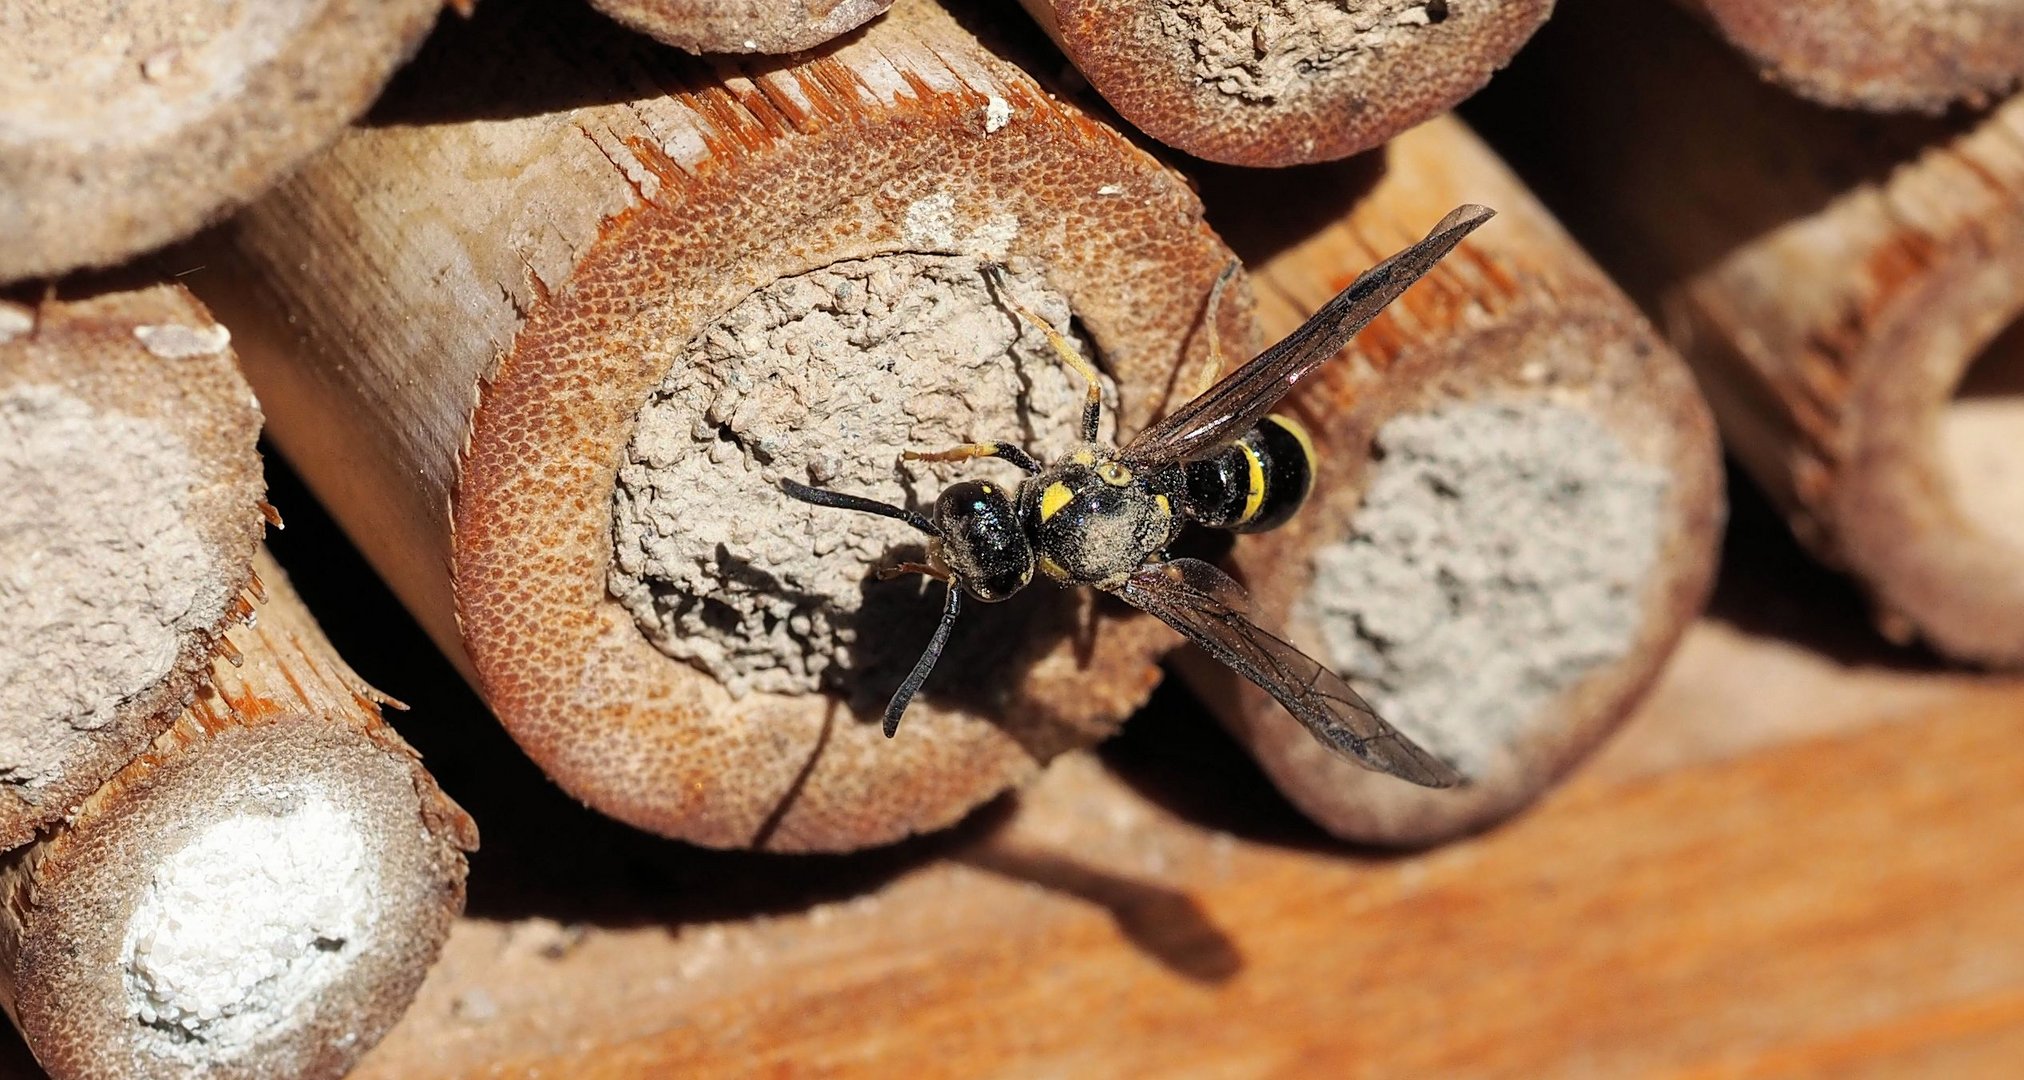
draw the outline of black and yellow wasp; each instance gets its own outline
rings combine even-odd
[[[943,489],[930,517],[874,500],[783,481],[785,493],[802,501],[896,518],[930,537],[928,564],[902,563],[880,574],[922,573],[947,583],[945,610],[926,650],[885,710],[885,733],[890,737],[948,640],[964,594],[986,603],[1004,600],[1031,582],[1036,570],[1063,585],[1093,586],[1156,615],[1211,655],[1267,690],[1326,746],[1361,765],[1431,788],[1462,784],[1461,775],[1382,720],[1338,675],[1246,618],[1247,596],[1233,580],[1205,561],[1164,556],[1186,524],[1252,532],[1281,524],[1299,508],[1313,483],[1313,444],[1295,420],[1268,414],[1298,380],[1335,355],[1347,341],[1494,212],[1469,204],[1450,213],[1425,238],[1365,272],[1299,328],[1119,448],[1099,443],[1100,388],[1095,370],[1044,320],[1008,301],[1008,306],[1044,332],[1063,361],[1089,382],[1078,447],[1046,467],[1016,446],[991,441],[907,458],[942,462],[995,456],[1029,474],[1012,492],[987,482],[960,482]]]

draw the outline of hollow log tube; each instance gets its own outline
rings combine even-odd
[[[2014,329],[2024,310],[2024,104],[2016,98],[1983,115],[1932,119],[1830,112],[1763,85],[1717,42],[1670,8],[1617,4],[1573,15],[1524,77],[1524,117],[1509,125],[1513,152],[1564,204],[1563,217],[1659,321],[1693,366],[1720,421],[1726,444],[1816,557],[1851,574],[1868,593],[1878,628],[1896,642],[1919,640],[1951,659],[2006,668],[2024,663],[2024,477],[2014,462],[2023,433],[2024,337]],[[1691,84],[1691,96],[1661,91]]]
[[[262,533],[264,481],[256,447],[262,415],[236,365],[225,329],[180,285],[96,289],[77,285],[32,299],[0,297],[0,849],[18,847],[71,809],[150,742],[190,699],[231,624],[246,614],[252,559]]]
[[[692,62],[561,5],[502,5],[432,42],[375,119],[234,222],[198,280],[239,312],[248,365],[276,441],[523,747],[567,790],[600,810],[650,831],[715,846],[800,850],[851,849],[946,825],[1063,749],[1097,741],[1149,696],[1168,637],[1150,620],[1047,587],[965,611],[952,646],[894,740],[882,737],[878,715],[933,630],[942,586],[868,580],[875,562],[922,558],[921,537],[897,521],[794,503],[776,487],[783,478],[922,507],[957,474],[1017,482],[1018,472],[995,460],[901,469],[900,452],[1001,437],[1057,454],[1071,443],[1085,388],[1012,303],[1088,338],[1115,388],[1117,422],[1132,431],[1207,361],[1206,294],[1233,257],[1202,221],[1199,202],[1181,178],[995,57],[936,5],[908,0],[835,49],[791,63]],[[1235,353],[1252,339],[1248,299],[1234,288],[1216,326]],[[1002,294],[986,264],[1004,264]]]
[[[0,1000],[53,1080],[342,1076],[404,1012],[464,903],[465,851],[477,844],[474,824],[437,787],[414,753],[380,718],[380,698],[343,664],[263,548],[254,563],[265,601],[227,635],[237,662],[219,657],[205,689],[145,749],[42,838],[0,861]]]
[[[1798,5],[1768,0],[1678,0],[1710,23],[1767,77],[1791,91],[1828,106],[1936,114],[1959,102],[1979,108],[2015,89],[2024,77],[2024,3],[2019,0],[1953,0],[1938,5],[1908,0],[1816,0]]]
[[[787,4],[771,0],[591,0],[591,4],[618,22],[665,43],[695,53],[784,53],[813,48],[856,28],[885,11],[892,0],[793,0]]]
[[[1423,789],[1332,756],[1265,692],[1198,653],[1180,653],[1183,674],[1298,807],[1337,836],[1367,843],[1420,846],[1484,827],[1518,811],[1571,768],[1629,712],[1699,610],[1710,586],[1723,508],[1714,426],[1684,364],[1491,152],[1458,120],[1441,117],[1391,142],[1378,166],[1364,159],[1301,172],[1212,177],[1204,191],[1212,220],[1247,258],[1258,284],[1260,324],[1273,336],[1288,333],[1359,272],[1413,239],[1455,204],[1484,203],[1499,213],[1289,397],[1287,411],[1311,432],[1320,465],[1310,503],[1285,527],[1237,539],[1230,564],[1257,601],[1258,619],[1347,676],[1394,725],[1461,769],[1471,784],[1451,791]]]
[[[435,21],[443,0],[305,0],[223,5],[207,0],[167,0],[141,5],[115,0],[17,0],[0,9],[0,283],[113,265],[192,233],[273,184],[362,112]]]
[[[1324,4],[1302,0],[1187,0],[1154,4],[1117,0],[1022,0],[1089,82],[1124,118],[1158,141],[1207,160],[1238,165],[1282,166],[1338,159],[1361,152],[1451,107],[1481,88],[1551,14],[1553,0],[1499,0],[1462,4],[1438,0],[1349,0]]]

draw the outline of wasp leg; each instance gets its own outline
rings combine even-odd
[[[962,592],[951,583],[947,590],[944,612],[927,648],[888,704],[884,718],[884,733],[889,739],[895,736],[899,723],[911,700],[936,664],[948,640],[954,622],[960,611]]]
[[[880,581],[889,581],[910,574],[920,574],[945,583],[951,583],[951,573],[947,570],[927,564],[903,561],[892,566],[882,567],[875,571],[875,577]]]
[[[1042,467],[1028,454],[1018,447],[1003,443],[989,442],[965,444],[937,452],[923,452],[907,451],[902,454],[903,460],[916,461],[941,462],[968,460],[986,457],[995,457],[1011,463],[1029,474],[1038,474]]]
[[[1082,414],[1082,438],[1086,443],[1097,440],[1101,410],[1101,383],[1096,369],[1072,347],[1052,325],[1010,297],[1007,292],[1003,268],[994,264],[986,267],[986,273],[995,287],[1000,302],[1021,318],[1042,331],[1063,364],[1084,379],[1087,385],[1087,394]]]
[[[1225,287],[1234,276],[1239,264],[1234,259],[1229,262],[1213,284],[1206,303],[1203,327],[1208,335],[1209,361],[1190,400],[1205,394],[1220,380],[1224,365],[1218,319],[1220,304]]]
[[[924,516],[906,509],[859,496],[806,486],[784,478],[780,483],[784,492],[792,498],[815,505],[870,513],[899,520],[932,537],[940,537],[940,530]]]

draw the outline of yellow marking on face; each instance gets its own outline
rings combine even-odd
[[[993,494],[993,488],[987,483],[980,483],[980,493],[987,495]]]
[[[1291,434],[1299,444],[1305,457],[1310,474],[1318,469],[1318,459],[1316,450],[1310,435],[1305,426],[1290,416],[1279,414],[1272,414],[1267,417],[1268,421],[1277,424]]]
[[[1073,499],[1073,493],[1064,483],[1056,482],[1044,489],[1039,508],[1040,520],[1045,523]]]
[[[1245,455],[1248,468],[1245,506],[1236,524],[1240,525],[1248,523],[1256,517],[1262,505],[1266,485],[1262,459],[1250,445],[1240,442],[1238,446]]]
[[[1075,452],[1069,459],[1071,463],[1082,465],[1093,465],[1095,460],[1094,453],[1088,449],[1083,449]]]
[[[1133,474],[1129,468],[1117,462],[1107,462],[1097,468],[1098,476],[1112,486],[1124,486],[1132,482]]]
[[[1162,516],[1171,516],[1172,512],[1171,504],[1169,498],[1164,494],[1156,494],[1155,501],[1159,511]]]
[[[1068,577],[1068,572],[1049,556],[1043,555],[1037,559],[1040,570],[1056,581],[1066,581]]]

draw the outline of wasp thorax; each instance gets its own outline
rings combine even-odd
[[[1038,567],[1057,581],[1076,584],[1107,584],[1126,576],[1172,541],[1180,525],[1169,490],[1175,478],[1164,473],[1137,477],[1120,462],[1102,461],[1086,464],[1074,461],[1028,481],[1022,507],[1033,540]]]
[[[945,488],[935,505],[935,523],[941,532],[942,557],[967,593],[982,602],[1003,601],[1031,581],[1035,564],[1034,553],[1005,488],[996,484],[966,480]]]

